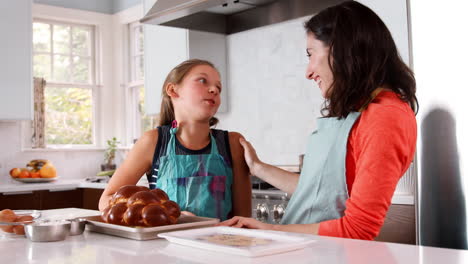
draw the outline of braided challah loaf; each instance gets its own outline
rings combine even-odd
[[[107,208],[103,211],[102,216],[103,221],[108,223],[120,225],[131,226],[152,227],[172,224],[176,223],[180,214],[180,208],[177,203],[171,201],[163,190],[159,189],[150,190],[149,188],[141,186],[128,185],[120,188],[112,197]]]

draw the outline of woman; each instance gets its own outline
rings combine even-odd
[[[331,236],[372,240],[378,235],[398,181],[408,168],[414,157],[417,130],[415,116],[418,104],[415,94],[415,81],[412,72],[402,61],[389,31],[379,17],[370,9],[352,0],[324,10],[306,22],[308,66],[305,77],[317,83],[325,100],[322,116],[317,122],[317,130],[310,135],[304,159],[303,169],[300,176],[261,162],[250,143],[240,138],[240,142],[245,150],[244,155],[250,172],[282,190],[293,194],[280,225],[270,225],[249,218],[235,217],[220,224],[222,225],[307,233]]]

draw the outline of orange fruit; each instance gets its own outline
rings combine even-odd
[[[10,176],[14,178],[18,178],[21,171],[22,170],[18,168],[15,168],[11,169],[9,173],[10,173]]]
[[[17,217],[15,213],[12,210],[8,209],[3,209],[5,210],[0,211],[0,222],[13,222],[15,221]],[[14,225],[1,225],[0,228],[2,230],[5,232],[12,233],[14,232]]]
[[[40,173],[37,171],[31,171],[30,174],[31,178],[41,178]]]
[[[25,169],[22,169],[18,177],[19,178],[31,178],[31,174],[30,174],[29,170]]]
[[[43,178],[52,178],[56,177],[56,168],[52,165],[53,164],[49,162],[45,164],[44,164],[40,170],[39,171],[40,177]]]

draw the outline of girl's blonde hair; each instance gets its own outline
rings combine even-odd
[[[175,120],[174,108],[170,96],[167,94],[166,89],[167,85],[170,83],[177,85],[181,83],[185,77],[195,66],[204,65],[210,66],[214,69],[219,72],[214,65],[210,62],[205,60],[195,59],[191,59],[183,62],[178,65],[170,71],[164,82],[162,89],[162,99],[160,113],[159,124],[160,126],[167,125],[171,124],[173,120]],[[211,117],[209,121],[210,127],[215,125],[220,121],[215,117]]]

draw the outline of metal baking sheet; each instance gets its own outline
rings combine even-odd
[[[189,229],[212,226],[220,221],[218,220],[220,219],[195,216],[191,216],[181,215],[178,220],[178,224],[155,227],[132,227],[116,225],[103,222],[100,216],[83,217],[87,220],[86,229],[90,231],[127,238],[137,240],[144,240],[159,239],[158,234],[160,233],[172,231]]]

